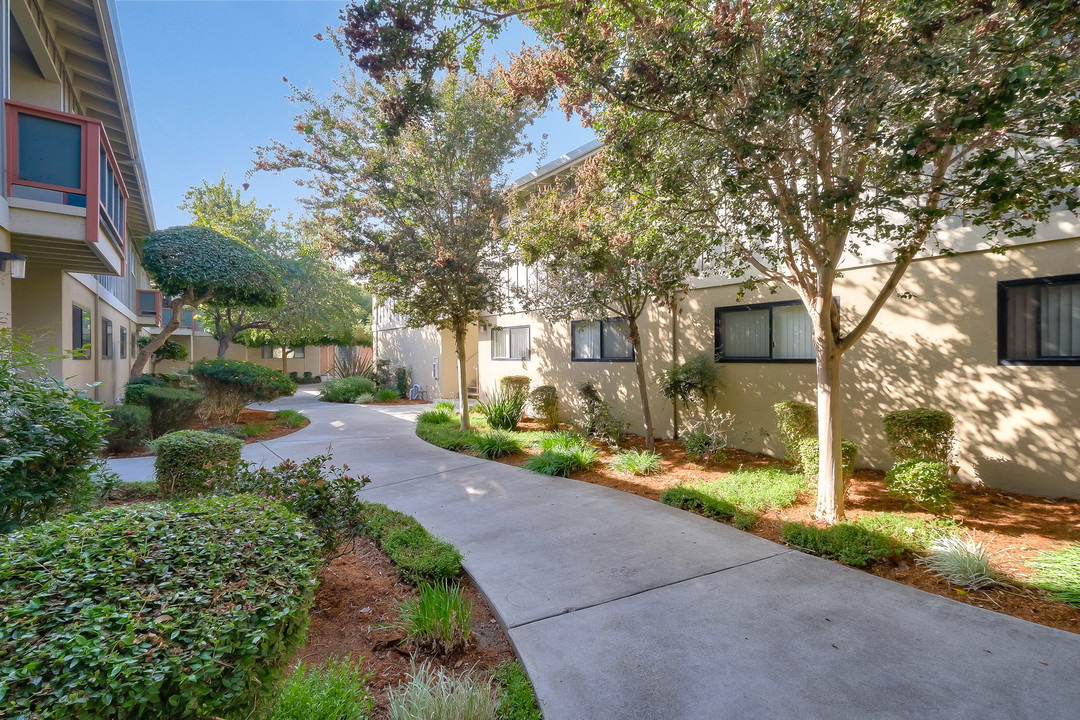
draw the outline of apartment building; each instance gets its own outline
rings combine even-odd
[[[53,363],[52,373],[103,402],[112,402],[123,390],[141,329],[159,324],[162,304],[141,265],[139,241],[155,227],[146,173],[139,150],[136,126],[113,0],[0,0],[3,52],[0,56],[0,93],[3,97],[0,200],[0,250],[5,266],[0,273],[0,324],[37,339],[43,352],[55,347],[68,355]]]

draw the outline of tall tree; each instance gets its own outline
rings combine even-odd
[[[531,102],[511,98],[493,79],[449,75],[435,85],[429,109],[398,129],[392,142],[387,140],[387,120],[380,110],[389,93],[397,94],[408,81],[387,79],[391,90],[360,81],[347,71],[336,92],[323,101],[312,91],[296,91],[293,101],[304,107],[296,121],[305,147],[274,143],[260,151],[256,169],[276,171],[298,168],[310,171],[313,196],[307,200],[315,226],[321,228],[325,240],[355,259],[355,270],[376,295],[393,300],[395,308],[413,328],[431,324],[453,332],[457,352],[459,393],[464,407],[468,396],[465,338],[469,327],[483,312],[498,306],[503,292],[500,280],[507,261],[500,244],[505,195],[503,165],[522,151],[521,131],[532,118]],[[461,412],[461,426],[468,428],[468,412]]]
[[[191,226],[175,226],[150,233],[144,242],[143,263],[145,269],[159,290],[170,298],[171,318],[158,334],[141,347],[132,364],[131,375],[142,375],[148,358],[161,348],[181,323],[183,307],[199,308],[203,303],[212,301],[225,304],[272,306],[281,302],[281,285],[274,270],[261,255],[245,244],[208,228]]]
[[[752,284],[786,285],[799,295],[811,316],[816,354],[820,453],[817,514],[830,523],[843,517],[839,393],[841,358],[868,330],[915,258],[925,249],[951,250],[940,230],[954,221],[971,225],[991,247],[1000,247],[1006,237],[1031,235],[1056,207],[1075,210],[1080,168],[1080,15],[1074,0],[882,0],[874,3],[827,0],[750,0],[704,5],[667,0],[642,4],[505,0],[445,5],[435,0],[378,0],[346,10],[351,55],[360,65],[377,63],[384,73],[399,67],[454,63],[471,38],[518,14],[548,46],[520,54],[509,82],[518,92],[545,99],[561,88],[564,104],[597,124],[623,168],[645,186],[679,197],[715,237],[730,273]],[[833,293],[841,264],[873,247],[892,253],[892,269],[861,316],[842,323]],[[408,3],[417,26],[394,25],[393,16]],[[440,7],[456,13],[456,20],[439,17]]]
[[[511,214],[509,241],[523,253],[525,261],[539,270],[537,284],[522,289],[526,308],[556,321],[577,318],[601,318],[613,314],[625,320],[627,337],[632,347],[647,449],[654,450],[655,438],[645,366],[646,354],[640,330],[641,320],[650,303],[672,308],[688,289],[688,279],[696,274],[702,253],[708,249],[703,235],[687,225],[677,205],[622,191],[605,170],[606,152],[586,160],[575,172],[571,187],[558,183],[530,194],[518,212]]]

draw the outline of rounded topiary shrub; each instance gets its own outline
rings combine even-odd
[[[255,402],[266,402],[295,393],[298,385],[280,371],[251,362],[219,359],[204,359],[194,364],[191,372],[205,398],[201,413],[203,419],[216,423],[237,423],[246,405]]]
[[[346,377],[330,380],[322,384],[319,399],[328,402],[351,403],[363,396],[373,396],[376,391],[374,381],[363,377]],[[395,398],[398,396],[395,391]]]
[[[109,452],[130,452],[142,446],[150,436],[150,421],[151,413],[149,408],[141,405],[123,405],[107,409],[108,424],[104,435]]]
[[[805,438],[817,436],[817,413],[816,406],[808,403],[797,401],[786,401],[773,405],[777,421],[777,428],[786,448],[786,456],[788,460],[801,465],[802,461],[799,455],[799,445]]]
[[[153,375],[145,374],[132,377],[125,386],[124,405],[147,405],[145,395],[148,388],[153,387],[161,387],[167,385],[166,380]]]
[[[897,461],[928,459],[948,466],[954,440],[954,420],[949,412],[928,408],[916,408],[890,412],[882,417],[890,452]]]
[[[164,497],[195,495],[210,491],[219,483],[232,481],[235,477],[241,458],[243,443],[240,439],[220,434],[201,431],[186,430],[166,434],[155,442],[157,457],[155,463],[157,482]]]
[[[520,375],[508,375],[499,379],[499,389],[502,393],[507,394],[520,393],[527,394],[530,388],[531,380],[528,376]]]
[[[153,437],[159,437],[168,433],[189,428],[194,422],[197,411],[203,401],[203,397],[197,392],[173,387],[151,387],[146,388],[144,393],[145,403],[149,410],[150,430]]]
[[[552,430],[556,429],[559,423],[559,400],[556,388],[551,385],[541,385],[532,390],[529,396],[529,401],[533,411],[538,419],[542,420],[547,428]]]
[[[901,461],[887,472],[885,480],[890,493],[898,495],[924,508],[937,512],[947,511],[951,506],[951,493],[949,487],[949,467],[943,463],[922,459]]]
[[[809,475],[816,475],[818,471],[819,459],[819,441],[817,437],[806,437],[798,443],[797,450],[803,472]],[[842,466],[842,475],[845,480],[852,478],[854,474],[856,459],[860,448],[858,444],[843,438],[841,442]]]
[[[306,520],[265,499],[246,496],[111,508],[82,515],[71,515],[0,538],[0,717],[46,720],[65,718],[139,718],[146,720],[266,717],[278,679],[304,638],[321,557],[319,538]]]

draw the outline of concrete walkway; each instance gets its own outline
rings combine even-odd
[[[500,617],[532,679],[547,720],[657,720],[729,718],[1080,718],[1080,637],[952,601],[806,555],[717,523],[629,494],[573,480],[551,478],[435,448],[414,437],[413,409],[322,404],[310,393],[272,404],[270,408],[294,407],[312,418],[310,427],[280,439],[246,447],[245,458],[266,463],[318,454],[332,443],[335,459],[374,479],[363,495],[407,513],[463,550],[466,568]],[[112,465],[127,476],[121,460]]]

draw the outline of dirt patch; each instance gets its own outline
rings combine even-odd
[[[407,678],[411,667],[410,651],[402,642],[402,632],[384,627],[397,619],[397,603],[416,596],[415,588],[400,581],[396,571],[386,557],[370,540],[361,539],[353,552],[336,559],[321,572],[312,612],[307,643],[297,654],[294,663],[318,664],[330,659],[350,658],[354,662],[362,662],[363,671],[372,674],[371,687],[380,705],[375,718],[386,718],[385,702],[387,691]],[[492,611],[471,583],[464,579],[463,584],[473,609],[473,637],[465,649],[449,657],[439,657],[424,653],[415,655],[416,664],[426,661],[458,673],[472,669],[482,672],[514,659],[514,655]]]

